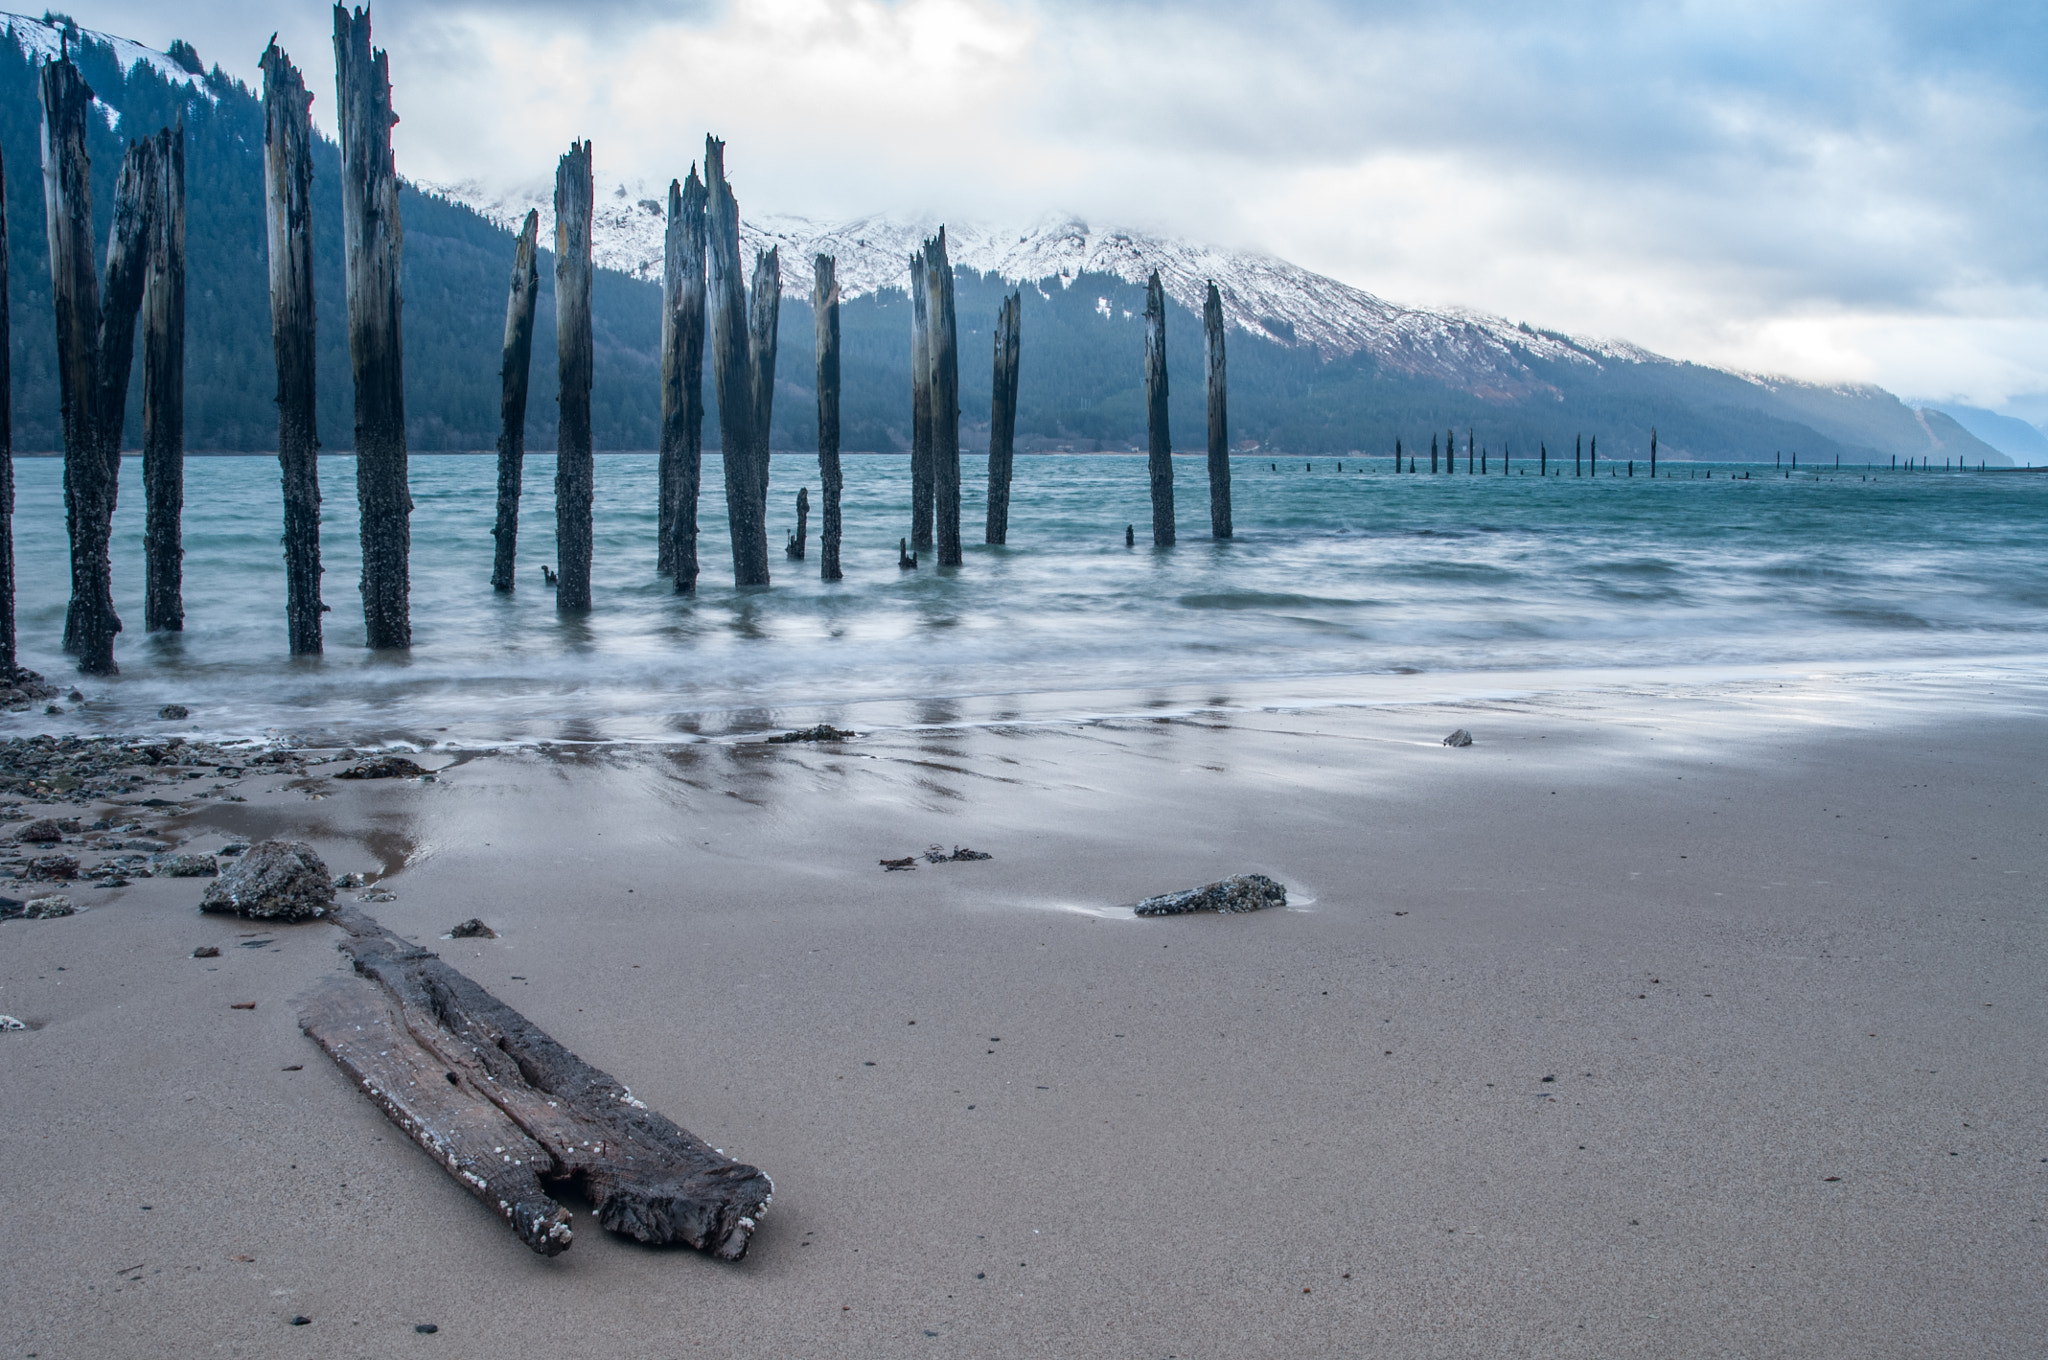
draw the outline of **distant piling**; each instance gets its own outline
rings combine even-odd
[[[1145,319],[1145,369],[1149,448],[1148,467],[1151,494],[1154,546],[1171,546],[1176,542],[1171,444],[1168,422],[1168,379],[1166,359],[1165,298],[1158,272],[1153,270],[1148,280]]]
[[[338,4],[333,15],[342,175],[344,254],[350,348],[355,390],[355,441],[362,563],[361,589],[368,646],[374,650],[411,646],[409,603],[410,497],[408,479],[401,330],[402,289],[399,190],[389,132],[398,119],[392,109],[387,53],[372,49],[368,7],[350,12]]]
[[[1589,441],[1588,474],[1597,477],[1597,436],[1593,436]]]
[[[515,244],[508,286],[508,298],[501,353],[501,429],[497,445],[497,490],[494,559],[492,586],[507,594],[515,590],[519,506],[523,492],[523,457],[535,307],[538,291],[538,210],[529,210]]]
[[[1226,347],[1226,328],[1220,292],[1212,279],[1208,284],[1204,306],[1204,322],[1207,357],[1208,464],[1212,538],[1228,539],[1234,536],[1228,438]],[[1396,462],[1398,471],[1398,439]]]
[[[819,254],[815,256],[813,301],[818,428],[818,453],[823,499],[821,530],[821,580],[841,580],[841,503],[843,483],[840,459],[840,297],[834,256]]]
[[[693,593],[699,570],[697,544],[702,472],[703,370],[706,318],[706,189],[693,164],[686,182],[671,181],[667,198],[664,247],[661,371],[661,426],[657,493],[659,500],[657,570],[672,581],[676,594]]]
[[[147,631],[182,631],[184,618],[182,599],[183,417],[185,374],[185,140],[183,122],[157,133],[153,215],[143,306],[143,473],[145,488],[145,626]]]
[[[801,487],[795,501],[797,528],[791,532],[785,548],[786,557],[793,560],[803,560],[807,553],[809,502],[808,487]]]
[[[1393,472],[1398,473],[1403,472],[1403,452],[1401,440],[1397,436],[1393,457]]]
[[[1439,470],[1438,448],[1437,441],[1434,433],[1432,433],[1430,452],[1431,473],[1436,474]]]
[[[991,545],[1006,545],[1013,466],[1020,362],[1021,290],[1004,300],[999,310],[994,330],[991,415],[985,542]]]
[[[323,649],[323,607],[321,602],[320,493],[317,464],[315,305],[311,205],[311,97],[300,73],[273,41],[261,59],[264,83],[266,227],[273,343],[277,373],[278,445],[282,487],[289,651],[294,655],[319,654]]]
[[[1547,477],[1547,445],[1539,441],[1539,477]]]
[[[592,287],[592,228],[594,189],[591,143],[577,142],[559,159],[555,191],[555,296],[559,386],[558,454],[556,476],[558,613],[583,613],[590,609],[593,545],[594,458],[592,445],[591,388],[593,378]]]
[[[931,458],[937,562],[942,568],[962,565],[958,355],[954,278],[944,226],[925,246],[929,323],[929,361],[931,373]]]
[[[1650,444],[1649,475],[1653,480],[1657,475],[1658,438],[1656,430],[1653,426]]]
[[[911,373],[912,381],[911,461],[912,500],[911,543],[918,549],[929,549],[933,544],[934,487],[932,465],[932,402],[930,360],[929,305],[926,259],[922,251],[914,251],[910,258]]]

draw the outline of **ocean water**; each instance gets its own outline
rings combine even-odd
[[[312,660],[287,655],[277,463],[261,456],[190,458],[186,473],[184,633],[143,634],[140,460],[126,460],[113,546],[121,634],[118,677],[79,679],[59,648],[68,584],[59,459],[17,459],[18,624],[23,662],[85,693],[85,706],[0,720],[0,730],[152,731],[166,702],[193,709],[177,730],[367,741],[669,740],[884,713],[899,721],[1049,720],[1136,706],[1228,704],[1244,694],[1361,702],[1485,692],[1490,677],[1643,673],[1782,665],[2020,663],[2048,652],[2048,477],[1968,472],[1773,471],[1665,463],[1662,477],[1508,475],[1393,475],[1389,460],[1239,458],[1233,463],[1236,539],[1209,539],[1205,460],[1176,459],[1179,546],[1154,550],[1143,457],[1098,455],[1018,456],[1008,548],[983,547],[983,462],[963,457],[965,566],[899,571],[896,541],[909,530],[908,458],[848,456],[842,583],[818,581],[819,480],[814,458],[776,455],[770,497],[772,587],[734,589],[718,458],[706,457],[698,594],[679,598],[655,572],[654,455],[598,457],[593,612],[563,619],[538,567],[554,561],[553,456],[528,456],[516,593],[490,590],[495,459],[445,454],[412,458],[414,647],[404,655],[364,651],[352,458],[322,458],[327,654]],[[809,560],[781,556],[799,485],[813,492]]]

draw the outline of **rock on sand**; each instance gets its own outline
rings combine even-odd
[[[325,916],[335,892],[325,864],[309,845],[299,842],[267,840],[257,843],[227,868],[208,888],[201,903],[201,911],[237,914],[248,919],[293,921]]]

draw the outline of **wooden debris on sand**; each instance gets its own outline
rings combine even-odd
[[[348,934],[340,946],[364,981],[333,976],[314,989],[301,1006],[300,1025],[398,1126],[498,1215],[536,1252],[553,1257],[572,1244],[571,1215],[548,1194],[548,1184],[580,1177],[602,1227],[651,1244],[685,1243],[728,1261],[739,1261],[772,1195],[772,1183],[759,1169],[727,1158],[647,1106],[611,1076],[590,1066],[434,954],[402,940],[356,908],[341,908],[333,916]]]

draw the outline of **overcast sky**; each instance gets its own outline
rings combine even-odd
[[[415,178],[542,183],[572,137],[594,138],[599,181],[681,175],[715,131],[744,209],[830,217],[902,209],[1007,224],[1058,211],[1274,253],[1402,303],[1458,303],[1573,332],[1624,337],[1674,356],[1814,379],[1874,380],[1902,394],[2048,414],[2048,5],[1881,0],[1660,3],[1146,3],[1142,0],[518,0],[509,4],[379,0],[374,31],[392,55],[400,171]],[[79,0],[78,21],[162,47],[177,36],[246,81],[272,29],[306,72],[323,126],[332,105],[331,8],[302,0]]]

